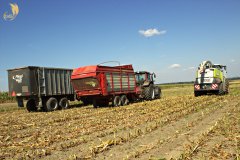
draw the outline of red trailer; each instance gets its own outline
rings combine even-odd
[[[78,99],[82,101],[85,105],[89,104],[93,104],[94,107],[107,106],[111,101],[113,106],[127,105],[128,103],[136,97],[136,81],[134,71],[132,65],[126,65],[110,67],[111,66],[92,65],[94,66],[87,66],[74,69],[71,78],[73,87],[74,87]]]

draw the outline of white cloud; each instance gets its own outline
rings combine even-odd
[[[154,28],[153,29],[141,30],[139,30],[139,33],[144,36],[147,37],[151,37],[157,35],[161,35],[166,34],[167,31],[165,30],[159,31],[158,29]]]
[[[232,62],[232,63],[236,61],[235,59],[231,59],[230,62]]]
[[[168,67],[170,68],[180,68],[182,66],[179,64],[172,64],[172,65]]]

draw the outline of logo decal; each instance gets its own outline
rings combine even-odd
[[[13,76],[13,80],[14,80],[18,83],[22,83],[23,74],[21,75],[17,75]]]
[[[19,12],[19,9],[17,4],[15,3],[10,3],[11,11],[11,13],[4,12],[3,17],[3,19],[7,21],[11,21],[15,19]]]

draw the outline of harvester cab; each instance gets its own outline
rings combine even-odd
[[[215,94],[219,94],[219,95],[228,93],[229,83],[227,78],[227,74],[226,67],[225,65],[218,64],[214,64],[210,61],[204,61],[199,65],[196,78],[194,85],[194,92],[195,96],[199,96],[211,93]]]
[[[138,71],[140,72],[135,72],[136,83],[138,92],[140,93],[140,98],[147,100],[150,100],[157,99],[161,98],[161,91],[160,87],[155,85],[154,82],[154,78],[156,78],[156,77],[155,73],[151,73],[146,71]]]

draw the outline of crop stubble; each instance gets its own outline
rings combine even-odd
[[[194,97],[189,94],[184,96],[171,96],[158,100],[147,102],[141,102],[122,107],[114,108],[103,108],[95,109],[90,106],[48,113],[41,112],[35,113],[29,113],[24,110],[19,110],[0,113],[0,158],[29,159],[35,158],[52,159],[82,159],[80,158],[99,159],[127,159],[172,158],[189,159],[194,158],[218,157],[233,158],[239,156],[239,95]]]

